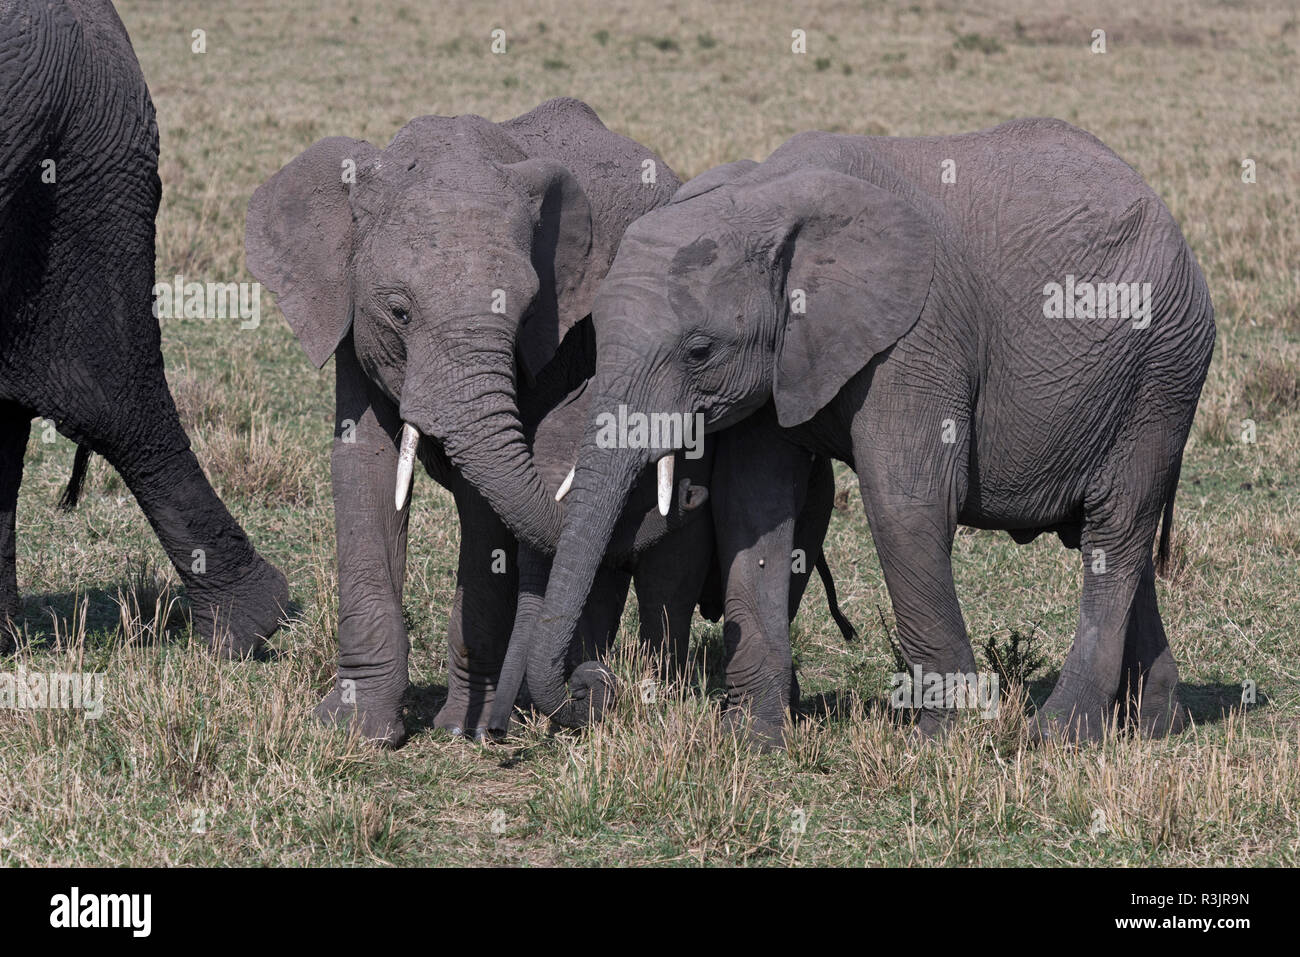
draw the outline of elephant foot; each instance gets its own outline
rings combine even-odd
[[[737,684],[730,686],[723,716],[724,727],[740,737],[753,752],[764,753],[784,749],[787,717],[796,718],[797,703],[801,701],[801,690],[797,673],[791,668],[787,676],[748,685],[751,690],[741,690],[744,686]]]
[[[314,710],[315,717],[326,726],[357,730],[361,738],[374,745],[391,748],[399,747],[405,741],[406,732],[400,713],[400,694],[394,702],[392,694],[381,698],[365,695],[355,688],[346,687],[351,682],[341,681]]]
[[[259,566],[230,592],[211,595],[191,593],[191,604],[195,630],[207,638],[211,647],[218,655],[231,659],[263,658],[266,652],[265,640],[277,630],[289,607],[289,593],[285,576],[275,567],[259,558]]]
[[[1189,714],[1183,706],[1174,701],[1160,706],[1149,707],[1144,703],[1138,714],[1137,727],[1142,735],[1153,738],[1157,738],[1180,733],[1185,729],[1189,721]]]
[[[1125,711],[1121,715],[1126,727],[1148,737],[1161,737],[1182,731],[1188,723],[1188,711],[1178,703],[1177,691],[1179,680],[1178,668],[1167,647],[1144,675],[1138,667],[1127,667],[1122,683],[1120,700],[1126,703]]]
[[[500,740],[506,736],[505,730],[489,728],[496,696],[497,675],[467,673],[453,666],[449,671],[448,697],[433,721],[433,727],[456,737],[464,737],[480,743],[489,740]],[[532,706],[525,681],[516,698],[516,708],[526,711]]]
[[[912,713],[909,732],[919,740],[940,742],[945,739],[955,723],[957,713],[956,709],[943,709],[925,708]]]
[[[725,729],[742,740],[750,751],[758,753],[768,753],[785,749],[785,721],[752,714],[741,708],[729,708],[723,715],[723,723]]]
[[[1130,701],[1130,711],[1126,718],[1126,727],[1134,728],[1143,736],[1157,738],[1179,733],[1185,728],[1188,722],[1188,711],[1177,701],[1176,686],[1160,686],[1148,681],[1143,688],[1139,701]]]
[[[489,739],[488,723],[492,710],[494,695],[491,688],[480,694],[472,695],[465,691],[458,692],[454,686],[449,692],[449,697],[433,720],[433,727],[456,737],[464,737],[479,743]]]
[[[1096,743],[1102,739],[1106,730],[1113,722],[1115,711],[1113,699],[1094,693],[1072,693],[1058,684],[1046,703],[1033,718],[1031,732],[1035,740],[1040,742],[1051,740],[1066,744]]]

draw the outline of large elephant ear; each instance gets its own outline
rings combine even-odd
[[[355,183],[358,171],[380,153],[369,142],[345,137],[330,137],[317,142],[260,186],[249,201],[245,234],[246,261],[252,274],[277,296],[277,302],[312,363],[320,369],[346,335],[352,318],[346,273],[351,239],[350,185]]]
[[[773,395],[780,425],[788,428],[805,422],[828,404],[850,379],[912,328],[926,302],[934,269],[935,239],[933,227],[910,202],[865,180],[828,170],[808,170],[776,177],[760,187],[775,208],[788,211],[778,239],[776,269],[785,268],[783,296],[785,319],[778,343]]]
[[[590,313],[595,291],[608,263],[603,251],[597,249],[589,200],[577,180],[563,164],[549,159],[532,158],[504,167],[532,204],[533,226],[531,260],[539,280],[539,292],[520,330],[517,348],[527,376],[535,377],[554,355],[569,329]]]
[[[728,184],[756,168],[759,164],[752,160],[739,160],[712,168],[686,182],[675,193],[670,203],[679,203]]]

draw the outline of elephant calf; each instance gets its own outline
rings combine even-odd
[[[1083,591],[1076,639],[1038,724],[1042,733],[1094,739],[1116,715],[1156,735],[1179,728],[1178,672],[1158,613],[1151,548],[1163,515],[1159,554],[1166,557],[1183,448],[1212,353],[1216,327],[1205,280],[1169,211],[1138,174],[1095,138],[1058,120],[1024,120],[957,137],[897,138],[805,133],[792,138],[761,164],[740,161],[705,173],[630,227],[592,308],[600,365],[591,388],[593,415],[616,409],[701,411],[718,440],[712,499],[715,514],[771,478],[727,450],[767,441],[837,458],[854,467],[908,664],[934,675],[969,674],[976,666],[953,584],[951,549],[957,524],[1010,531],[1019,542],[1049,530],[1082,552]],[[584,443],[526,677],[539,707],[558,711],[565,700],[563,661],[568,637],[629,482],[662,451],[598,446],[592,429]],[[741,616],[780,602],[786,578],[770,559],[790,548],[793,485],[782,477],[756,498],[766,509],[719,518],[719,546]],[[789,699],[789,636],[760,630],[727,650],[729,700],[751,710],[762,734],[776,737]],[[923,730],[942,728],[947,711],[922,711]]]
[[[717,467],[712,445],[699,447],[699,457],[679,452],[661,459],[658,468],[645,469],[631,488],[569,646],[565,667],[573,694],[560,712],[549,715],[560,724],[580,724],[602,715],[611,698],[615,679],[605,666],[592,660],[604,657],[617,631],[630,579],[636,583],[642,645],[653,655],[660,655],[665,678],[681,674],[687,660],[691,622],[697,602],[704,617],[717,621],[728,602],[732,607],[724,633],[734,641],[743,617],[735,613],[736,595],[724,595],[708,488]],[[800,558],[789,563],[788,602],[772,612],[784,628],[798,611],[812,568],[817,567],[826,591],[830,612],[848,641],[857,635],[839,609],[834,583],[822,549],[834,501],[834,480],[829,460],[803,455],[789,467],[800,484],[794,510],[799,516],[793,534],[793,553]],[[489,729],[498,736],[506,733],[515,703],[528,703],[528,696],[519,697],[551,568],[550,556],[521,543],[519,563],[519,598],[509,646],[497,688]],[[586,382],[547,414],[532,437],[533,458],[545,483],[563,500],[575,477],[574,461],[590,414],[591,392]],[[736,450],[746,456],[744,467],[734,463],[719,474],[769,470],[769,448]],[[743,512],[761,511],[764,503],[744,500],[735,510]],[[671,523],[663,513],[684,516]]]
[[[277,626],[289,596],[283,575],[260,557],[207,482],[180,423],[164,374],[158,323],[153,314],[154,222],[159,200],[158,137],[153,106],[125,30],[107,0],[78,0],[57,4],[27,0],[7,0],[0,18],[0,130],[0,416],[0,648],[7,644],[5,621],[18,618],[20,607],[15,565],[15,512],[31,418],[46,417],[80,446],[69,499],[84,472],[87,448],[103,455],[123,476],[177,570],[191,600],[195,627],[226,655],[256,654]]]
[[[449,691],[434,726],[457,733],[484,733],[514,616],[520,573],[513,559],[501,570],[496,556],[515,556],[517,540],[543,553],[553,552],[562,513],[531,455],[526,432],[594,372],[594,351],[589,319],[591,301],[628,223],[669,200],[680,184],[670,168],[648,149],[606,128],[588,105],[561,97],[502,123],[471,115],[415,117],[383,148],[348,137],[328,137],[307,148],[257,189],[250,201],[245,234],[249,269],[277,295],[280,307],[315,367],[335,358],[336,430],[331,462],[339,571],[339,665],[335,686],[316,710],[321,720],[356,724],[364,738],[393,746],[406,736],[399,711],[408,683],[409,644],[401,610],[407,545],[408,493],[415,457],[455,497],[461,533],[456,592],[448,623]]]

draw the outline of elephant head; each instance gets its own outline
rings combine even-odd
[[[702,413],[707,433],[732,425],[772,401],[783,428],[805,424],[833,400],[841,388],[913,327],[929,294],[935,258],[934,230],[917,208],[894,192],[842,172],[778,163],[776,155],[763,164],[742,163],[716,169],[686,184],[668,206],[645,215],[629,229],[593,306],[598,358],[592,398],[593,417],[583,444],[526,676],[535,704],[564,724],[578,727],[589,718],[583,703],[595,697],[589,687],[564,688],[567,641],[629,487],[648,461],[672,462],[672,449],[625,448],[603,431],[621,405],[632,413]],[[591,682],[592,667],[574,673],[573,685]]]
[[[649,152],[606,130],[588,107],[562,99],[502,125],[475,116],[419,118],[403,128],[383,151],[361,140],[333,136],[314,144],[259,188],[249,204],[246,238],[248,266],[273,292],[311,361],[320,367],[349,335],[363,372],[397,405],[405,427],[395,497],[398,509],[404,504],[419,436],[431,436],[521,540],[549,553],[559,535],[561,512],[531,462],[519,412],[517,371],[530,382],[554,355],[569,328],[585,317],[626,222],[659,201],[677,182],[666,169],[655,189],[644,189],[638,161]],[[548,151],[541,137],[547,130],[576,141]],[[611,147],[624,162],[600,162]]]

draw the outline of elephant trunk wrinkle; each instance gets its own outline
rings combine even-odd
[[[439,440],[447,456],[520,540],[549,555],[560,535],[561,511],[537,470],[523,428],[517,400],[513,351],[505,347],[496,350],[474,349],[473,372],[466,375],[464,364],[446,365],[447,358],[466,359],[465,350],[457,349],[426,376],[415,377],[410,370],[403,390],[402,417],[409,425]],[[419,362],[412,362],[411,371],[419,367]]]
[[[567,694],[565,669],[574,632],[617,522],[638,472],[644,464],[640,450],[608,450],[607,457],[595,464],[589,457],[579,459],[557,553],[568,556],[568,560],[553,564],[544,602],[538,618],[538,628],[529,650],[526,676],[535,706],[561,723],[571,726],[586,724],[586,717]]]

